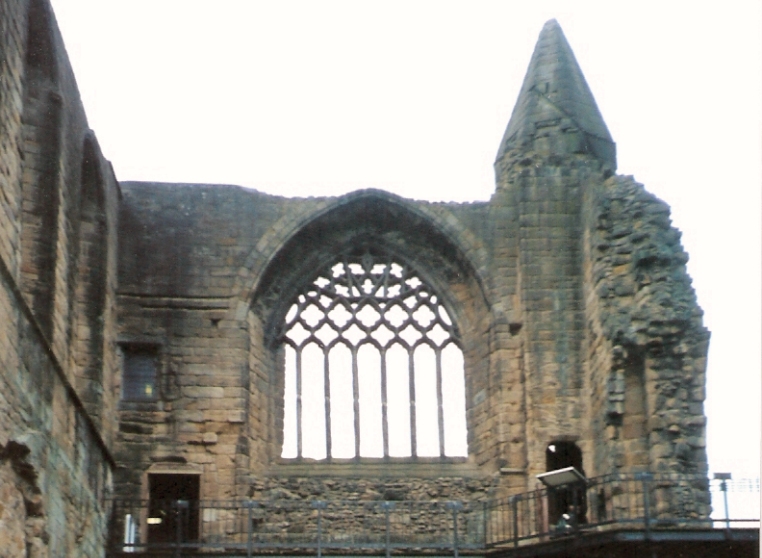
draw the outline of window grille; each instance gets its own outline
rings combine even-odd
[[[122,399],[126,401],[152,401],[158,398],[157,387],[158,355],[155,347],[137,346],[122,346],[123,359]]]
[[[286,315],[281,332],[285,361],[283,457],[321,459],[367,457],[458,457],[467,455],[465,404],[464,362],[456,327],[441,299],[414,269],[385,254],[367,249],[360,253],[347,253],[322,269],[317,276],[296,298]]]

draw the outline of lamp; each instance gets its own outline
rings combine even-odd
[[[587,483],[586,477],[579,472],[575,467],[571,466],[565,468],[559,469],[536,475],[536,478],[549,488],[556,488],[572,484],[583,483]]]

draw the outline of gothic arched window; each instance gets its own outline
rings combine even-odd
[[[345,253],[320,270],[314,280],[303,289],[291,306],[282,325],[281,335],[285,356],[283,458],[424,457],[461,457],[467,455],[465,404],[464,362],[456,327],[440,297],[414,269],[383,252],[366,248],[361,251]]]

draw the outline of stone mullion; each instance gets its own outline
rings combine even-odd
[[[408,368],[410,412],[411,447],[411,455],[413,458],[417,457],[417,443],[416,420],[415,388],[414,365],[414,356],[412,348],[408,348]]]
[[[385,265],[381,283],[383,286],[382,296],[385,298],[389,298],[389,280],[391,273],[391,268],[392,262],[388,261]]]
[[[388,392],[387,381],[386,358],[386,350],[385,348],[380,351],[381,363],[381,380],[382,388],[381,392],[382,402],[382,425],[383,447],[383,454],[385,458],[389,456],[389,437],[388,414]]]
[[[435,351],[436,359],[436,379],[437,401],[438,421],[439,449],[440,457],[445,457],[444,426],[443,395],[441,356],[441,348],[437,348]]]
[[[302,458],[302,382],[301,365],[302,349],[301,347],[296,350],[296,401],[296,418],[297,458]]]
[[[360,411],[359,400],[359,384],[357,358],[357,347],[353,345],[351,349],[352,361],[353,398],[354,429],[355,447],[355,457],[360,457],[360,419],[359,415]]]
[[[353,276],[353,272],[349,266],[349,262],[346,257],[342,258],[342,262],[344,270],[344,274],[348,291],[348,298],[350,299],[354,297],[353,291],[353,287],[357,288],[356,287],[356,283]],[[353,311],[353,319],[355,313]]]
[[[332,440],[331,436],[332,432],[331,427],[331,408],[329,364],[329,352],[324,349],[324,412],[326,436],[326,457],[330,459],[332,450]]]
[[[374,338],[372,333],[384,323],[394,332],[393,339],[405,348],[408,358],[407,367],[410,445],[409,455],[413,458],[418,458],[417,405],[415,366],[415,349],[399,337],[399,328],[391,325],[384,317],[390,303],[396,307],[397,303],[406,314],[403,325],[411,325],[421,332],[422,325],[412,317],[412,311],[404,301],[410,296],[420,301],[415,310],[425,304],[433,310],[435,320],[449,335],[450,339],[456,338],[456,328],[452,322],[447,322],[439,313],[438,298],[435,294],[426,302],[421,300],[423,291],[431,293],[428,283],[424,282],[406,266],[400,265],[400,278],[391,273],[394,262],[385,263],[379,277],[372,276],[373,262],[361,261],[363,272],[355,273],[350,266],[358,263],[345,255],[339,260],[343,272],[339,280],[346,287],[346,294],[338,292],[339,278],[329,274],[329,283],[334,288],[326,290],[318,285],[318,290],[346,303],[350,318],[338,334],[342,336],[349,326],[357,327],[364,332],[363,342]],[[381,418],[383,454],[384,458],[390,457],[391,435],[389,399],[387,348],[379,347],[381,384]],[[359,376],[359,347],[350,344],[352,382],[354,442],[354,458],[360,458],[362,441]],[[439,456],[445,457],[444,391],[441,348],[432,347],[435,353],[435,383],[437,407],[437,429]],[[326,433],[325,446],[327,459],[332,459],[333,438],[331,414],[332,400],[329,351],[323,348],[324,366],[324,400],[323,407]],[[310,434],[309,425],[302,424],[303,412],[302,352],[298,351],[297,384],[297,456],[302,459],[304,433]],[[358,314],[368,304],[381,315],[381,319],[371,330],[359,320]],[[287,323],[292,326],[298,322],[305,326],[300,315],[315,297],[302,295],[297,303],[297,317]],[[311,342],[322,344],[316,337],[316,327],[306,326]],[[389,292],[391,282],[399,286],[400,292],[390,297]],[[372,292],[366,292],[363,286],[366,279],[373,280]],[[406,280],[414,281],[412,287]]]

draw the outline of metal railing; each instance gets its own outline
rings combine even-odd
[[[594,530],[631,528],[645,531],[669,529],[701,529],[743,527],[759,527],[759,507],[755,511],[747,507],[743,515],[730,515],[727,492],[746,493],[759,503],[759,480],[732,481],[710,480],[702,475],[641,474],[613,475],[588,479],[586,484],[564,487],[560,489],[543,488],[486,503],[485,547],[514,546]]]
[[[325,554],[352,553],[390,556],[394,554],[481,554],[492,548],[509,548],[575,534],[610,529],[658,530],[663,529],[724,529],[759,526],[759,508],[747,508],[742,515],[730,514],[726,496],[730,493],[731,509],[738,494],[749,496],[748,500],[759,502],[759,480],[710,480],[703,476],[641,474],[608,476],[588,479],[586,484],[555,489],[543,488],[502,499],[470,502],[450,501],[379,501],[279,500],[200,501],[114,500],[109,548],[110,554],[148,553],[179,557],[189,550],[243,556],[267,554],[310,553],[320,557]]]
[[[260,501],[172,501],[116,500],[113,507],[110,548],[111,552],[130,553],[164,551],[171,555],[171,551],[202,549],[208,552],[237,552],[246,556],[265,553],[302,553],[309,551],[319,556],[328,551],[364,551],[374,554],[390,556],[393,552],[443,551],[455,555],[484,548],[484,539],[481,503],[416,501],[316,501],[292,500]]]

